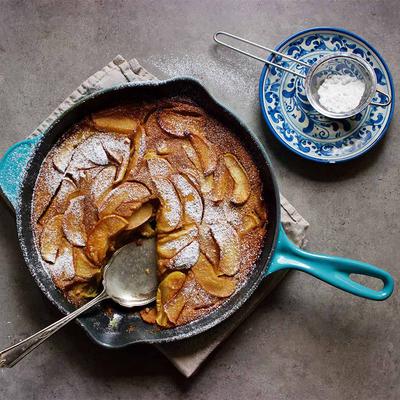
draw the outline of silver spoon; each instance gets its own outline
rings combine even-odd
[[[143,306],[154,301],[158,282],[157,281],[155,262],[155,240],[144,240],[142,245],[138,246],[134,243],[129,243],[116,251],[104,269],[103,276],[103,291],[95,298],[76,310],[67,315],[58,321],[16,344],[9,347],[0,352],[0,367],[12,367],[43,342],[68,323],[97,304],[106,299],[112,299],[117,303],[125,307]]]

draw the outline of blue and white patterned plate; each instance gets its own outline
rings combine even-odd
[[[259,88],[260,102],[264,117],[270,129],[283,144],[296,153],[305,158],[315,161],[326,163],[336,163],[352,159],[361,155],[373,147],[384,135],[392,118],[394,107],[394,90],[391,74],[385,62],[376,50],[363,39],[355,34],[342,29],[325,27],[319,27],[302,31],[290,37],[277,47],[278,51],[311,64],[320,57],[332,52],[345,52],[363,57],[374,69],[377,79],[377,88],[391,95],[393,99],[389,106],[369,106],[360,114],[345,120],[333,120],[323,116],[312,108],[305,95],[304,80],[291,74],[273,67],[265,66],[261,74]],[[281,56],[269,58],[290,69],[305,73],[307,68],[290,61],[283,61]],[[373,99],[383,102],[383,96]]]

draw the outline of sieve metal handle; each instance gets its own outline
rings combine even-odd
[[[390,105],[392,101],[392,99],[391,95],[388,94],[379,90],[380,89],[376,89],[376,91],[387,98],[387,101],[382,103],[378,102],[371,101],[369,105],[382,106],[384,107]]]
[[[250,53],[244,50],[242,50],[218,39],[218,36],[226,36],[236,40],[250,45],[267,51],[273,54],[281,56],[281,57],[292,61],[296,63],[305,67],[310,68],[310,65],[302,61],[296,59],[292,57],[277,51],[248,40],[232,34],[222,31],[217,31],[213,37],[215,42],[247,56],[262,62],[262,63],[270,65],[304,79],[306,78],[306,76],[298,72],[289,69],[283,66],[264,59],[256,55]]]

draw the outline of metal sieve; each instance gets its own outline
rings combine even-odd
[[[226,32],[219,31],[214,34],[214,39],[217,43],[264,63],[299,77],[305,80],[304,85],[307,98],[312,107],[321,114],[327,117],[335,119],[342,119],[350,117],[359,113],[365,109],[368,105],[381,106],[388,106],[392,101],[391,96],[377,89],[377,79],[374,71],[368,62],[358,55],[349,54],[342,52],[336,52],[325,55],[312,64],[309,64],[282,53],[248,40]],[[318,89],[325,80],[332,75],[345,75],[357,78],[365,84],[365,89],[362,97],[357,107],[349,111],[343,112],[333,112],[325,108],[320,102],[318,93]],[[226,36],[230,38],[270,52],[283,58],[291,61],[302,67],[302,70],[306,69],[306,73],[294,70],[265,59],[233,46],[220,40],[218,36]],[[378,92],[387,101],[377,102],[372,100]]]

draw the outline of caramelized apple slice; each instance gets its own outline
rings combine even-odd
[[[127,217],[128,222],[128,226],[125,229],[130,230],[134,229],[143,224],[150,219],[153,214],[153,207],[151,203],[144,203],[140,208],[133,212],[133,213],[128,219]]]
[[[204,122],[201,117],[196,117],[192,115],[186,115],[180,114],[169,109],[165,109],[157,112],[157,120],[159,125],[164,131],[173,136],[183,138],[191,135],[195,135],[200,133]]]
[[[260,219],[256,213],[252,212],[251,213],[244,215],[242,219],[242,223],[240,229],[240,234],[244,234],[254,229],[259,226],[261,222]]]
[[[211,233],[209,226],[204,223],[199,226],[199,235],[198,239],[200,247],[200,251],[204,254],[213,266],[217,266],[219,262],[219,249]]]
[[[43,259],[51,263],[55,262],[57,255],[63,239],[63,231],[62,227],[63,219],[63,215],[56,215],[47,222],[42,231],[40,237],[40,251]]]
[[[73,181],[68,178],[64,178],[61,182],[57,190],[44,213],[40,218],[39,221],[40,224],[44,224],[56,215],[63,214],[68,206],[68,201],[70,196],[77,188]]]
[[[76,182],[78,182],[83,171],[97,167],[98,165],[94,163],[88,159],[80,148],[81,145],[74,149],[71,160],[68,165],[67,169],[65,171],[66,176],[70,177]]]
[[[198,192],[195,188],[190,182],[187,178],[180,174],[175,174],[171,176],[171,180],[176,188],[181,200],[183,207],[184,212],[183,219],[183,224],[188,224],[194,222],[199,224],[201,222],[203,213],[203,203],[201,198]]]
[[[186,142],[182,143],[182,147],[186,154],[188,158],[192,163],[195,168],[196,171],[202,171],[202,165],[200,161],[199,157],[193,146],[188,143],[184,143]]]
[[[66,238],[71,244],[75,246],[79,246],[83,247],[86,243],[86,232],[84,224],[84,204],[85,196],[78,196],[71,199],[68,207],[64,214],[62,227]]]
[[[185,296],[182,292],[182,290],[179,292],[170,300],[164,305],[164,311],[167,318],[171,323],[176,324],[179,317],[184,307],[187,300]]]
[[[166,314],[164,309],[164,305],[169,301],[176,295],[183,285],[185,281],[186,277],[184,273],[176,271],[167,275],[161,282],[157,290],[156,302],[157,314],[156,320],[157,324],[163,327],[168,327],[171,325]]]
[[[203,289],[209,293],[215,296],[222,298],[228,297],[235,291],[236,285],[234,278],[225,277],[221,277],[217,276],[212,266],[204,255],[200,254],[199,260],[196,264],[192,269],[196,280]]]
[[[130,139],[126,137],[122,137],[117,135],[109,135],[102,134],[102,143],[103,147],[107,154],[119,164],[115,182],[118,183],[122,181],[124,177],[129,164],[130,156]]]
[[[99,204],[104,196],[113,185],[117,170],[115,166],[111,165],[106,167],[99,172],[95,177],[92,183],[87,181],[87,184],[90,188],[90,194],[95,204]]]
[[[180,227],[183,212],[179,197],[172,183],[167,178],[154,178],[153,181],[161,203],[161,206],[158,210],[156,218],[157,224],[157,232],[169,232]]]
[[[91,163],[104,166],[108,164],[109,162],[107,154],[103,147],[101,139],[103,138],[103,134],[94,134],[85,140],[85,141],[78,145],[74,151],[74,155],[80,152],[83,156],[82,160],[89,160]],[[85,161],[81,167],[77,165],[78,169],[85,169]]]
[[[53,279],[56,283],[58,287],[63,288],[70,284],[75,275],[74,263],[73,256],[73,247],[67,240],[63,238],[59,248],[57,257],[54,264],[50,266],[50,271]]]
[[[189,171],[185,171],[186,174],[193,183],[197,183],[200,187],[201,192],[204,194],[208,194],[212,190],[213,186],[213,175],[208,175],[204,177],[203,174],[203,168],[199,158],[196,152],[192,146],[187,143],[183,143],[182,146],[187,156],[192,163],[195,169]]]
[[[228,170],[225,164],[223,159],[219,159],[217,167],[214,173],[214,180],[213,185],[212,200],[218,203],[225,199],[229,194],[233,187],[233,182]]]
[[[128,223],[126,219],[116,215],[109,215],[98,221],[93,230],[88,236],[87,242],[86,251],[91,260],[92,260],[98,265],[103,264],[106,258],[108,250],[110,246],[110,240],[127,226]]]
[[[145,152],[147,147],[146,140],[146,135],[144,130],[140,125],[135,134],[133,141],[134,146],[133,150],[133,154],[131,155],[129,163],[127,168],[126,177],[127,180],[134,180],[135,177],[138,171],[140,170]]]
[[[91,280],[92,278],[96,278],[96,281],[100,279],[101,269],[96,266],[89,260],[85,254],[83,249],[74,247],[73,250],[73,254],[75,273],[76,276],[85,280]]]
[[[126,114],[121,111],[117,109],[112,110],[107,110],[92,114],[92,120],[96,128],[103,131],[110,132],[114,132],[126,135],[134,134],[133,133],[136,129],[138,125],[138,120],[126,115]]]
[[[189,226],[174,232],[160,236],[157,241],[157,252],[159,257],[162,258],[170,259],[173,257],[189,244],[197,237],[198,231],[197,227],[194,225]]]
[[[163,177],[169,177],[172,173],[172,167],[170,163],[166,160],[163,158],[156,155],[154,155],[150,153],[150,154],[146,156],[147,165],[151,176],[152,178]]]
[[[106,195],[99,207],[99,216],[101,218],[107,215],[116,214],[122,216],[129,217],[135,209],[138,209],[142,204],[148,200],[151,194],[147,187],[138,182],[124,182],[115,188]]]
[[[176,270],[180,270],[189,269],[195,265],[198,260],[200,253],[200,247],[198,242],[199,241],[195,240],[187,246],[183,248],[180,252],[170,259],[168,264],[168,268]]]
[[[73,153],[74,147],[72,143],[63,143],[60,147],[55,150],[53,157],[53,164],[57,170],[63,173],[66,171],[71,160]]]
[[[213,147],[215,146],[209,141],[203,137],[195,135],[190,136],[190,140],[195,150],[199,157],[203,172],[205,176],[212,174],[216,168],[217,164],[217,155]]]
[[[250,186],[248,177],[246,172],[243,167],[234,155],[230,153],[226,153],[224,156],[225,164],[229,171],[235,183],[231,200],[235,204],[241,205],[245,203],[248,199],[250,195]]]
[[[217,225],[211,225],[210,228],[213,236],[219,248],[219,263],[218,268],[223,274],[231,276],[237,273],[239,269],[240,265],[240,243],[238,235],[236,231],[230,224],[226,223],[220,223]]]

